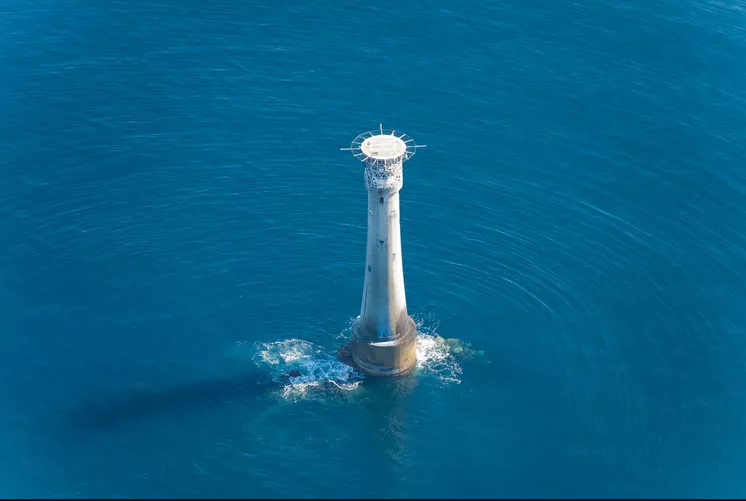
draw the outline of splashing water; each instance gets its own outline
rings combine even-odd
[[[443,383],[452,382],[458,384],[461,382],[460,377],[463,371],[461,366],[450,351],[448,345],[444,342],[443,338],[433,335],[418,333],[417,342],[417,368],[423,371],[430,372],[438,376]]]
[[[336,353],[330,353],[308,341],[296,339],[289,339],[283,341],[255,344],[254,363],[260,367],[268,367],[273,381],[283,384],[282,395],[285,399],[294,400],[310,398],[316,393],[325,393],[326,389],[332,388],[344,391],[351,391],[358,388],[363,379],[363,375],[355,371],[349,366],[336,359]],[[301,375],[287,380],[287,374],[296,369]]]
[[[467,344],[455,339],[447,339],[440,336],[437,332],[438,323],[429,318],[427,322],[415,319],[417,331],[417,370],[422,373],[435,374],[441,383],[461,383],[460,376],[463,370],[458,360],[474,353]],[[353,325],[357,319],[352,318],[336,338],[340,343],[351,338]]]
[[[480,350],[473,350],[470,344],[454,338],[443,338],[437,332],[437,324],[430,326],[426,325],[421,321],[417,321],[417,367],[420,371],[436,375],[442,384],[452,383],[460,384],[463,371],[461,361],[482,356],[484,352]]]
[[[307,399],[326,394],[328,389],[347,391],[352,391],[359,388],[365,376],[339,360],[336,355],[336,350],[332,351],[304,340],[296,339],[289,339],[281,341],[253,344],[253,360],[258,367],[268,369],[272,380],[282,386],[281,394],[283,398],[290,400]],[[462,367],[460,362],[466,359],[484,355],[482,351],[473,350],[468,343],[455,339],[443,338],[437,332],[437,325],[429,326],[420,321],[417,325],[417,373],[433,375],[443,384],[461,383]],[[350,338],[354,318],[347,325],[337,337],[340,342]],[[288,374],[295,369],[302,375],[288,379]]]

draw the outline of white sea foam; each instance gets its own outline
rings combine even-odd
[[[481,357],[483,352],[472,349],[469,343],[453,338],[444,338],[437,333],[438,327],[437,323],[418,321],[417,326],[418,333],[417,338],[417,367],[419,371],[437,376],[438,380],[443,384],[460,383],[463,371],[462,362],[467,359]]]
[[[285,399],[292,400],[309,399],[333,389],[345,391],[353,391],[359,388],[364,376],[339,360],[336,356],[336,351],[323,348],[305,340],[295,338],[274,342],[253,344],[253,359],[256,365],[269,371],[271,378],[282,386],[281,394]],[[418,322],[417,349],[418,364],[415,375],[434,375],[441,384],[460,384],[463,371],[460,361],[482,353],[471,349],[468,344],[456,339],[446,339],[437,334],[437,325],[427,325],[423,322]],[[351,336],[352,319],[336,339],[341,343]],[[302,375],[288,379],[288,374],[295,369]]]
[[[335,353],[321,348],[308,341],[296,339],[289,339],[270,343],[259,343],[255,345],[254,361],[258,366],[268,368],[272,379],[277,382],[283,384],[282,397],[291,400],[306,399],[318,393],[322,393],[331,387],[344,391],[351,391],[357,388],[363,379],[363,375],[355,371],[349,366],[338,360]],[[293,378],[288,379],[287,374],[296,369],[301,375]]]

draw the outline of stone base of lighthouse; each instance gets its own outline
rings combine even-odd
[[[359,371],[372,376],[405,376],[413,370],[417,362],[416,349],[416,324],[410,316],[404,315],[398,323],[396,336],[392,340],[382,341],[377,341],[374,333],[368,331],[360,323],[358,319],[353,326],[353,339],[341,348],[338,353],[340,359]]]

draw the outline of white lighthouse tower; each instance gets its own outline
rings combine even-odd
[[[399,193],[403,184],[403,163],[414,155],[419,146],[408,136],[391,131],[384,131],[382,125],[379,130],[366,132],[356,137],[349,148],[342,148],[353,153],[365,165],[365,185],[368,192],[368,219],[365,276],[361,310],[353,326],[353,339],[344,351],[355,366],[367,374],[381,376],[394,376],[406,374],[413,369],[416,363],[416,326],[407,311],[403,272],[400,226],[400,208]]]

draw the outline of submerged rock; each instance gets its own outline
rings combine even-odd
[[[457,356],[462,359],[470,359],[484,356],[484,350],[474,350],[470,343],[461,340],[456,338],[442,338],[442,342],[448,349],[452,355]]]
[[[339,348],[337,355],[339,360],[352,368],[356,368],[354,363],[352,359],[352,341]]]

